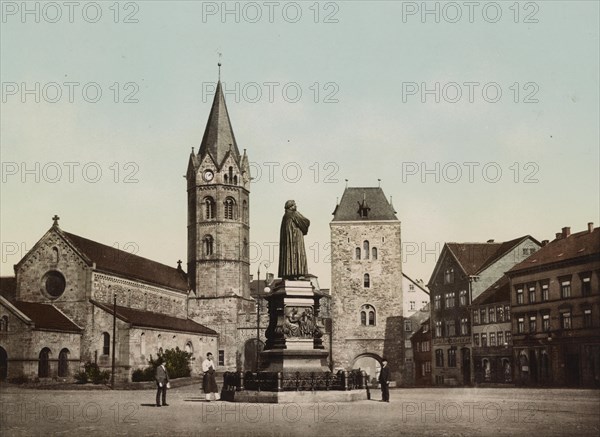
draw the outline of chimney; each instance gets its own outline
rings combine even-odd
[[[486,243],[494,243],[494,239],[490,239],[486,241],[488,242]]]
[[[589,222],[588,225],[588,232],[591,233],[592,233],[594,229],[594,225],[593,222]]]
[[[561,233],[556,233],[555,236],[556,240],[558,240],[562,238],[563,234]]]
[[[562,235],[565,239],[566,238],[570,236],[570,227],[563,227],[562,230]]]
[[[542,247],[546,246],[549,242],[549,240],[543,240],[541,243]]]

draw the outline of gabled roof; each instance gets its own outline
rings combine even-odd
[[[504,275],[494,283],[476,298],[472,301],[472,305],[480,305],[501,302],[506,302],[510,301],[510,293],[509,278],[505,275]]]
[[[393,220],[397,221],[396,212],[390,202],[387,200],[383,191],[380,187],[347,187],[344,192],[340,202],[336,207],[333,213],[334,217],[332,221],[363,221],[386,220]],[[360,209],[366,210],[366,217],[360,215]]]
[[[226,156],[227,152],[231,149],[234,158],[239,165],[240,159],[240,155],[231,124],[223,94],[221,82],[219,80],[209,116],[200,147],[199,155],[202,159],[206,154],[210,154],[217,166],[221,166]]]
[[[116,306],[116,317],[125,322],[137,327],[143,327],[182,332],[187,332],[211,335],[217,335],[217,332],[190,319],[186,319],[169,316],[164,314],[151,312],[127,307]],[[113,313],[113,306],[98,302],[94,300],[89,300],[92,304],[112,315]]]
[[[13,301],[10,303],[34,322],[34,329],[53,331],[81,333],[82,329],[70,319],[62,312],[54,306],[50,304],[46,304],[31,302],[17,301]]]
[[[538,241],[527,235],[502,243],[446,243],[446,246],[455,258],[467,275],[475,275],[481,272],[508,253],[524,240],[530,238],[534,241],[539,244]]]
[[[522,242],[527,239],[531,239],[533,241],[539,246],[541,246],[541,243],[529,235],[526,235],[503,243],[502,242],[496,253],[491,256],[478,271],[482,271],[499,259],[512,250]]]
[[[416,286],[418,287],[424,292],[429,295],[430,293],[428,289],[423,286],[425,285],[421,282],[418,282],[414,280],[404,273],[404,272],[402,273],[403,277],[404,277]]]
[[[511,268],[508,273],[512,273],[524,270],[566,261],[567,260],[595,255],[600,256],[600,228],[596,227],[592,232],[586,231],[579,232],[566,237],[561,237],[550,242],[520,263]]]
[[[168,287],[183,292],[188,292],[188,287],[186,274],[181,270],[130,253],[126,251],[102,244],[77,235],[62,231],[57,226],[57,229],[65,238],[69,242],[92,262],[96,263],[96,269],[110,273],[141,280],[149,283]]]
[[[475,275],[488,260],[497,253],[502,243],[452,243],[445,243],[448,250],[453,256],[467,275]]]

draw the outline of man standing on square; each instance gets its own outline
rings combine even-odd
[[[156,403],[156,407],[162,407],[160,402],[162,396],[162,406],[168,406],[166,402],[166,396],[167,386],[169,379],[168,373],[166,369],[164,361],[156,368],[155,379],[157,384]]]
[[[389,402],[389,391],[390,375],[390,371],[387,366],[388,362],[384,357],[382,360],[382,367],[380,371],[379,378],[379,382],[381,386],[382,396],[382,402]]]
[[[206,395],[206,400],[210,402],[210,395],[213,394],[213,400],[217,400],[217,394],[218,390],[216,382],[215,373],[215,366],[213,360],[213,355],[209,352],[207,355],[207,359],[203,361],[202,365],[202,369],[204,373],[203,378],[203,390]]]

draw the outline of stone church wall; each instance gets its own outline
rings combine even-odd
[[[174,317],[185,318],[187,317],[186,305],[187,295],[184,293],[149,285],[139,282],[99,273],[94,273],[92,283],[92,299],[112,306],[114,293],[117,295],[117,305],[126,307],[169,315]]]

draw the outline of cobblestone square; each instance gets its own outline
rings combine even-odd
[[[154,407],[154,390],[110,391],[28,390],[4,386],[0,398],[0,426],[3,436],[60,435],[94,436],[98,435],[183,436],[208,435],[212,437],[229,436],[388,436],[521,436],[532,435],[557,436],[597,436],[600,432],[600,392],[596,390],[458,388],[392,389],[390,403],[382,403],[378,392],[373,392],[373,400],[350,403],[288,404],[253,404],[205,401],[198,385],[170,389],[167,399],[168,407]]]

